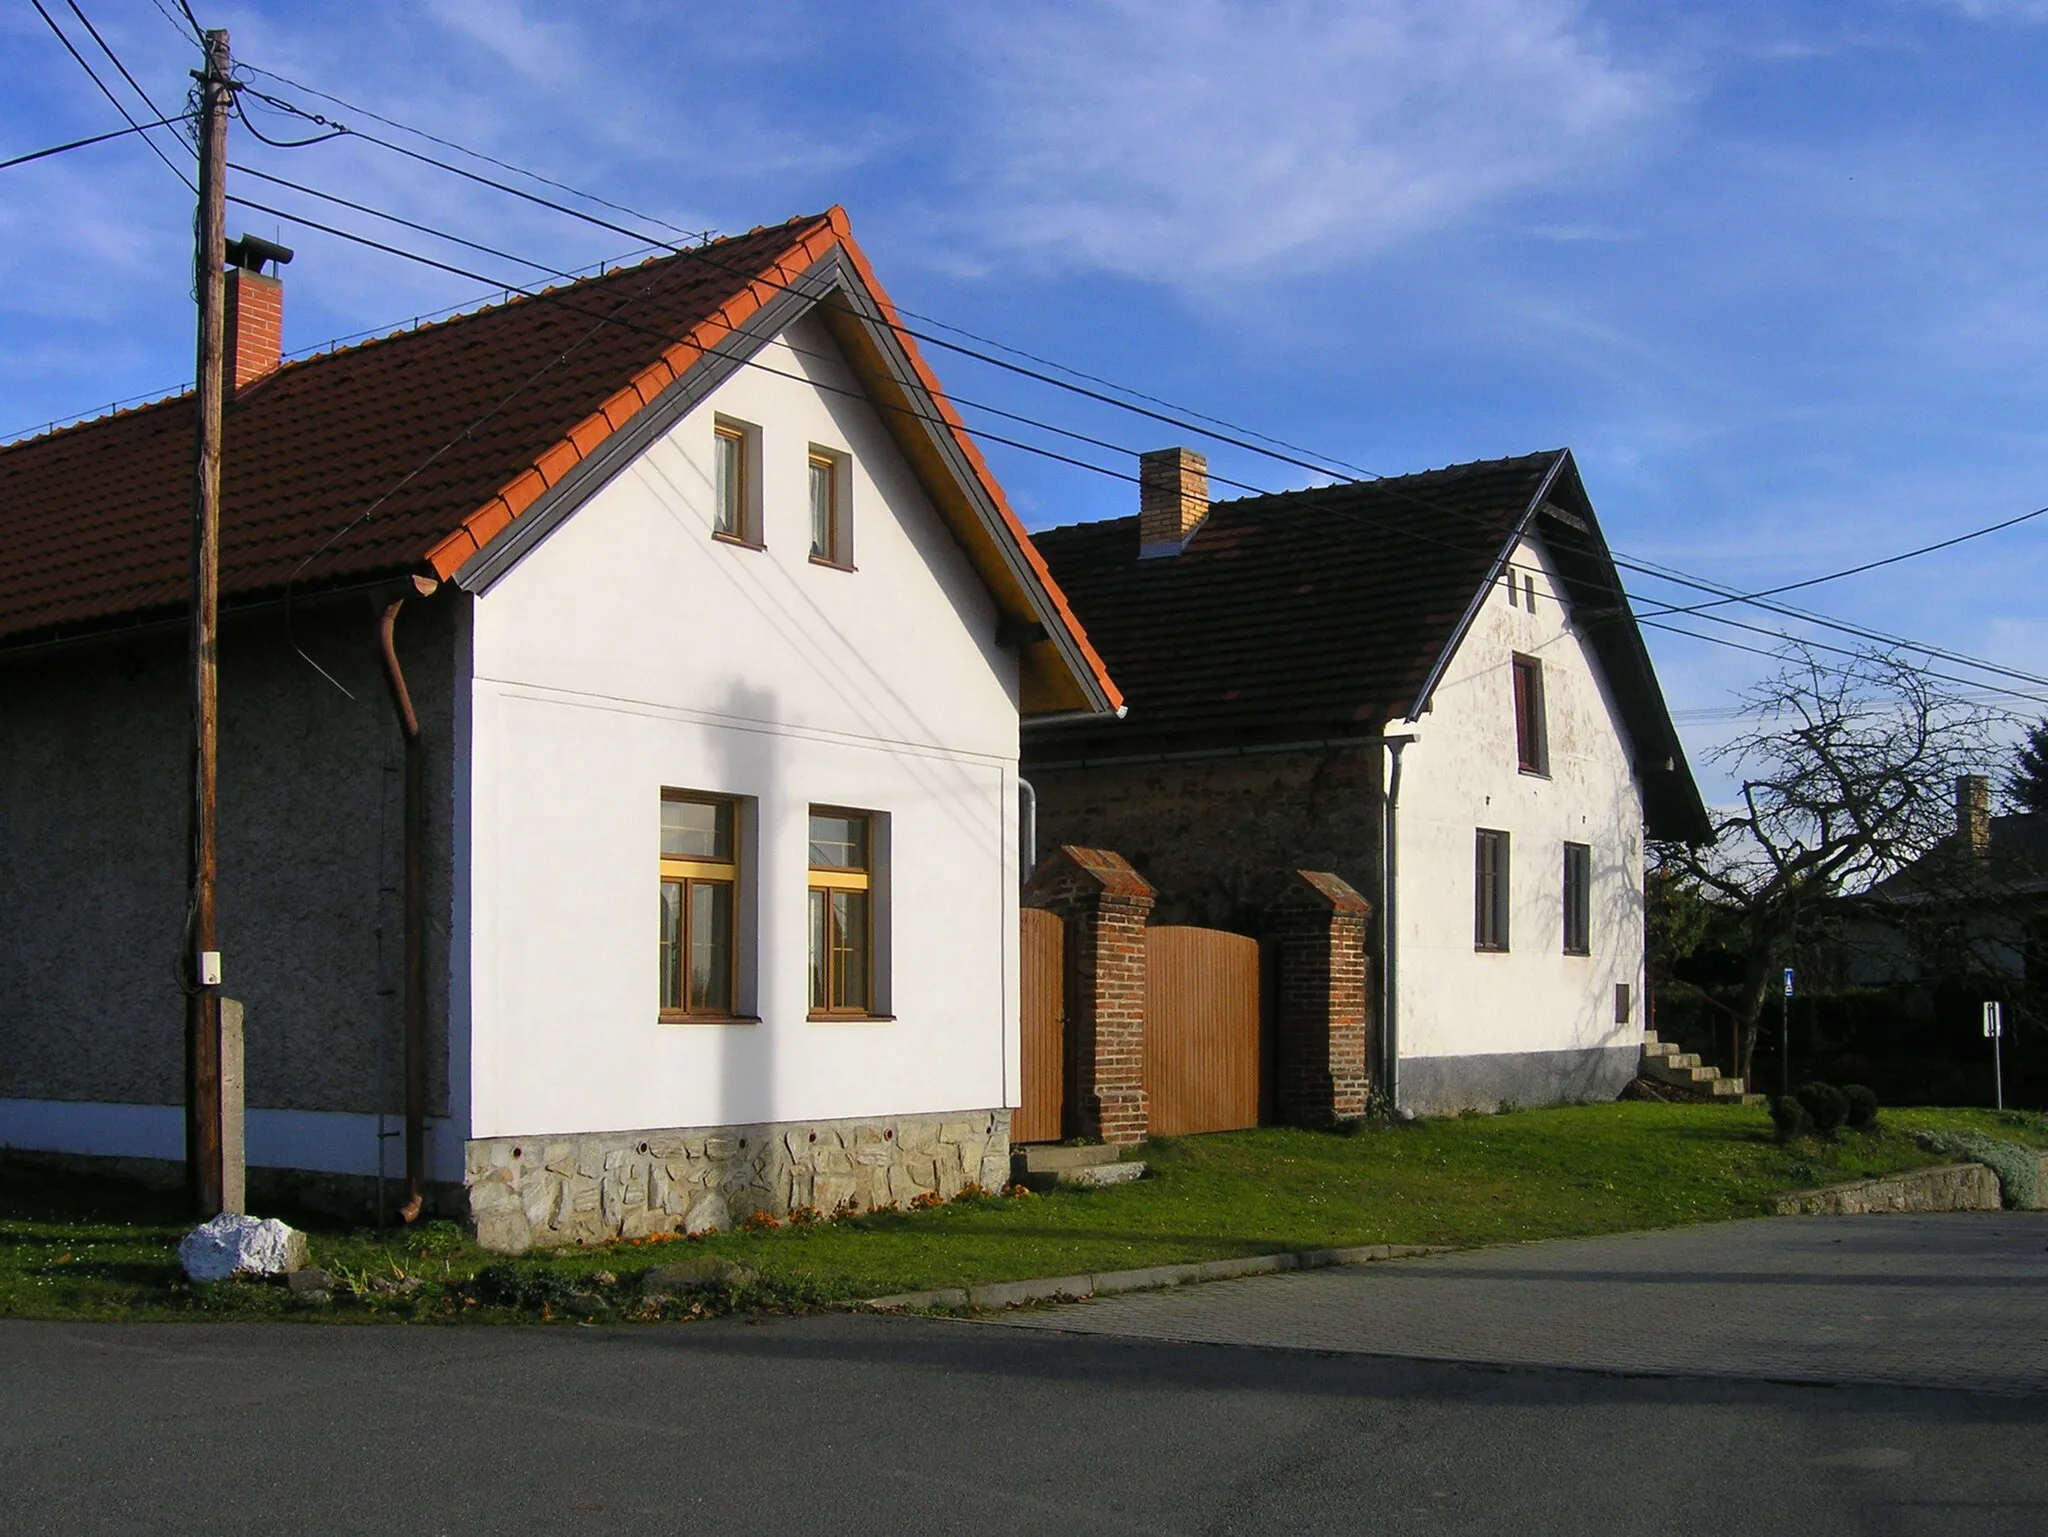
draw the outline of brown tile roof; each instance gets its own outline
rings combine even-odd
[[[1547,517],[1541,531],[1622,705],[1640,760],[1673,759],[1675,772],[1645,778],[1654,820],[1679,835],[1705,827],[1705,814],[1569,452],[1559,450],[1359,483],[1217,503],[1180,555],[1140,560],[1136,517],[1057,528],[1034,536],[1054,574],[1126,694],[1126,719],[1034,727],[1026,737],[1026,764],[1240,742],[1309,740],[1374,732],[1418,709],[1475,602],[1540,502],[1561,505],[1571,523]]]
[[[889,325],[896,319],[838,207],[550,291],[286,365],[230,403],[224,431],[221,540],[223,604],[429,568],[447,578],[669,385],[835,248],[851,262]],[[193,413],[190,394],[0,447],[0,647],[181,613],[188,602]],[[1004,526],[998,534],[1041,589],[1081,668],[1113,707],[1120,697],[910,337],[899,336],[913,368]]]

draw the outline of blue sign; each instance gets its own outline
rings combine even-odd
[[[1783,992],[1785,997],[1790,998],[1795,995],[1795,969],[1788,967],[1783,969]]]

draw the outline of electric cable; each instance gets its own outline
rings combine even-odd
[[[73,44],[44,6],[41,0],[30,0],[31,4],[63,46],[103,94],[157,156],[196,197],[197,185],[181,167],[172,161],[127,108],[100,77],[91,64]]]
[[[58,144],[0,161],[0,171],[70,151],[99,144],[155,128],[190,121],[192,114],[188,112],[179,115]]]

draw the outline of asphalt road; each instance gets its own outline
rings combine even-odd
[[[1665,1375],[1408,1360],[1303,1346],[1245,1347],[903,1318],[839,1316],[637,1329],[8,1324],[0,1327],[0,1531],[29,1532],[1044,1532],[1701,1533],[2048,1533],[2048,1397],[2022,1390],[1796,1385],[1737,1375]]]

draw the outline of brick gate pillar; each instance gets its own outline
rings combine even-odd
[[[1068,1135],[1099,1136],[1105,1144],[1128,1145],[1145,1140],[1149,1129],[1149,1106],[1144,1081],[1146,965],[1146,925],[1155,900],[1154,890],[1118,853],[1063,845],[1042,859],[1023,892],[1023,905],[1054,911],[1065,924],[1066,968],[1065,1072]]]
[[[1296,1125],[1322,1125],[1363,1116],[1366,1106],[1368,1021],[1366,940],[1370,906],[1356,890],[1335,874],[1295,871],[1266,915],[1266,936],[1277,953],[1276,1098],[1280,1119]]]

